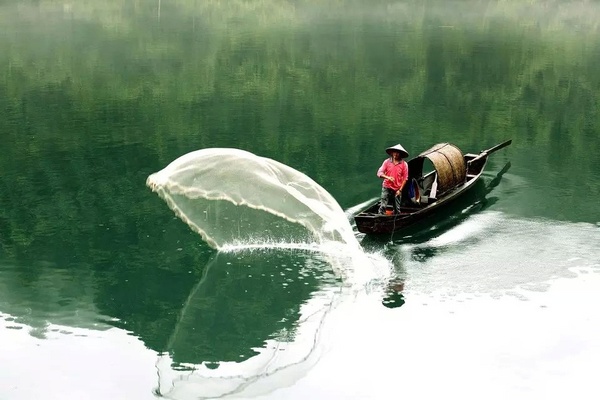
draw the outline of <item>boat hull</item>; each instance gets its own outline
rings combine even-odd
[[[401,210],[401,214],[389,215],[378,214],[379,201],[372,204],[363,211],[359,212],[354,218],[358,231],[367,234],[388,234],[402,230],[412,225],[429,217],[455,200],[461,197],[469,191],[479,179],[479,174],[461,187],[455,189],[453,192],[433,203],[415,211],[407,211]]]

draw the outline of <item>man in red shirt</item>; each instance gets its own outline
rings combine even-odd
[[[408,165],[403,159],[409,156],[408,152],[399,144],[388,148],[385,150],[391,157],[385,160],[377,172],[377,176],[383,180],[380,205],[379,210],[379,214],[385,214],[387,208],[390,203],[393,205],[394,213],[400,213],[401,198],[402,190],[408,178]]]

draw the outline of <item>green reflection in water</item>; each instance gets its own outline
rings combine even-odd
[[[223,361],[242,361],[257,353],[255,349],[263,347],[268,339],[286,342],[293,342],[302,303],[318,292],[320,287],[336,284],[330,265],[324,260],[319,260],[318,254],[289,250],[257,250],[232,253],[220,253],[207,264],[205,275],[192,291],[181,310],[167,349],[176,363],[187,364],[217,363]]]
[[[165,3],[158,19],[157,2],[112,3],[102,7],[90,2],[61,8],[48,1],[18,8],[5,7],[2,14],[8,26],[0,58],[6,76],[0,88],[8,118],[3,119],[2,129],[7,135],[9,158],[32,155],[52,144],[56,150],[72,151],[93,141],[103,145],[142,144],[159,157],[155,167],[197,148],[220,146],[240,147],[296,167],[323,184],[346,207],[374,193],[371,177],[384,148],[400,137],[407,147],[416,152],[440,140],[450,140],[469,152],[512,136],[520,165],[531,164],[518,170],[534,188],[523,201],[539,201],[545,197],[537,182],[543,176],[542,189],[559,188],[552,208],[560,208],[564,201],[575,201],[582,194],[591,198],[600,193],[596,179],[600,157],[598,150],[598,74],[597,8],[593,3],[553,10],[538,5],[503,2],[480,6],[460,2],[452,12],[438,2],[416,3],[379,2],[367,9],[357,3],[271,2],[215,2],[208,4],[182,1]],[[581,220],[599,213],[585,201],[578,207],[555,213],[560,219]],[[353,163],[339,171],[332,164],[340,153]],[[534,211],[544,214],[546,207]]]

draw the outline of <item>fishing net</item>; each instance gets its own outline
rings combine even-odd
[[[146,184],[168,203],[170,208],[212,247],[223,250],[226,246],[278,243],[339,241],[348,244],[358,245],[351,228],[339,204],[326,190],[304,174],[274,160],[258,156],[243,150],[227,148],[210,148],[191,152],[177,159],[160,171],[149,176]]]

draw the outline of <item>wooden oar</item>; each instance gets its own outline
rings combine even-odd
[[[506,141],[501,143],[489,149],[483,151],[482,153],[490,154],[507,146],[511,144],[512,142],[512,140],[508,140]]]
[[[487,157],[488,155],[505,147],[511,144],[513,140],[508,140],[506,141],[501,143],[489,149],[483,151],[476,157],[469,161],[469,164],[473,163]]]

